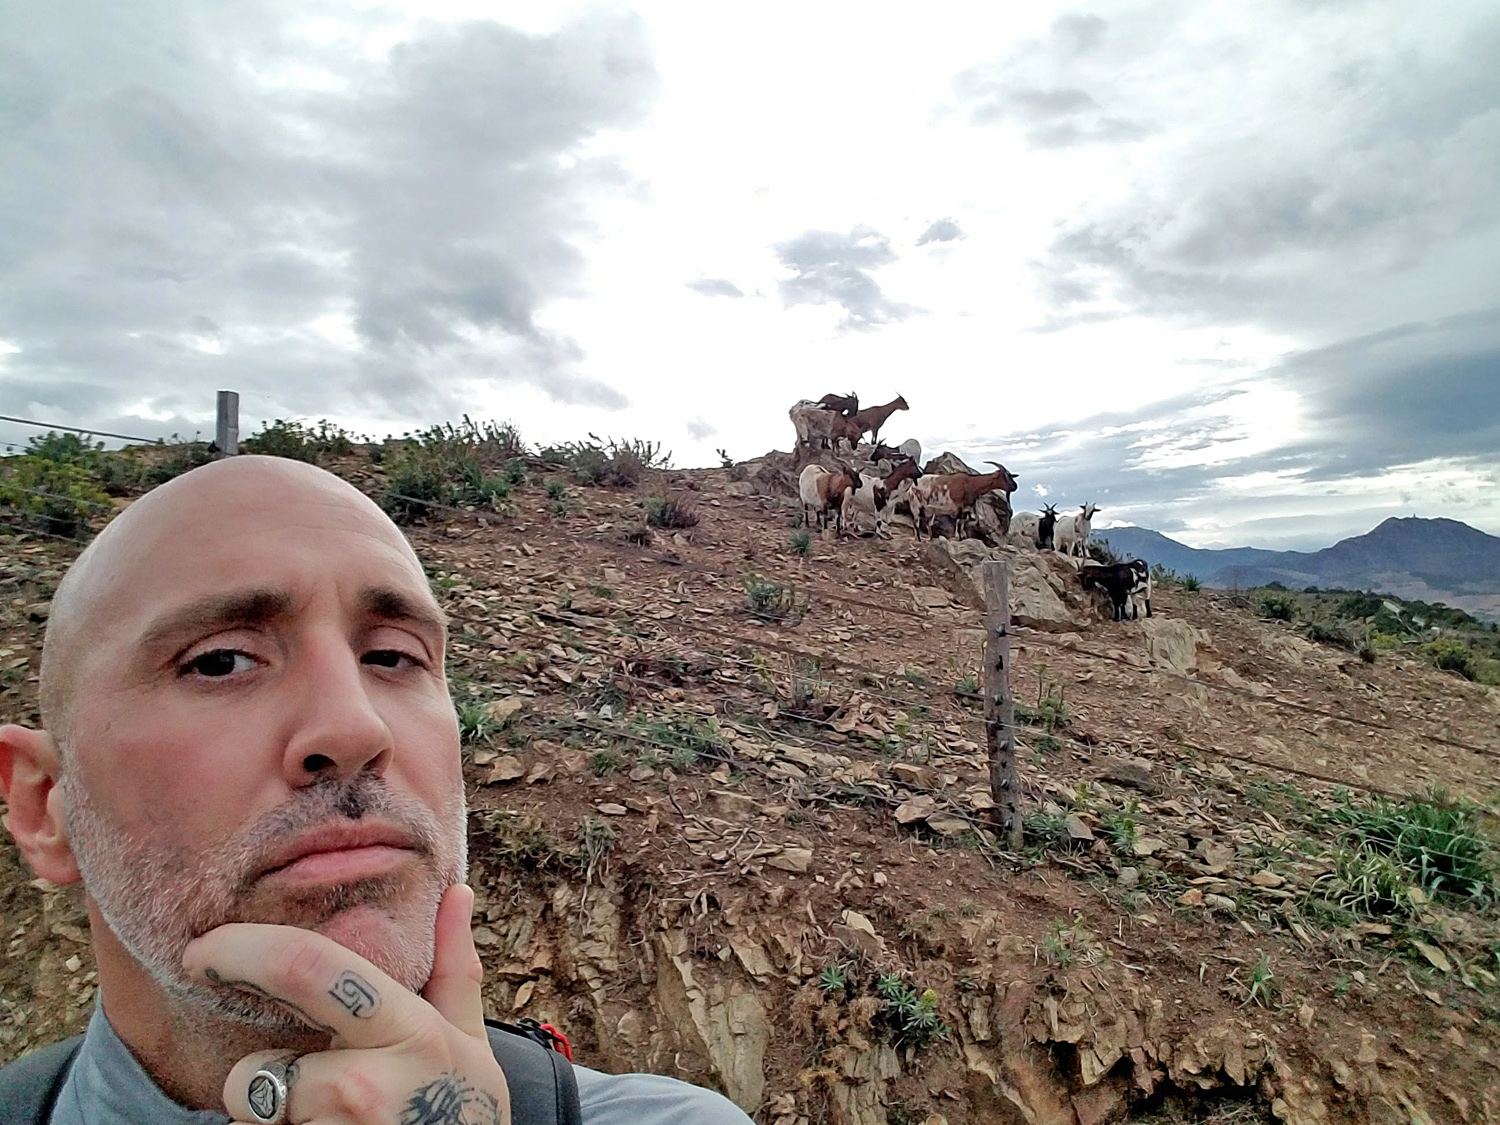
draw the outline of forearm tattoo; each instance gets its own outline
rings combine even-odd
[[[249,993],[278,1006],[311,1028],[331,1036],[337,1034],[336,1029],[322,1023],[292,1001],[275,995],[256,983],[248,980],[226,979],[213,967],[206,967],[203,974],[215,984]]]
[[[329,995],[345,1008],[356,1018],[370,1018],[378,1011],[380,1004],[379,994],[371,984],[352,971],[347,970],[342,973],[329,991]]]
[[[499,1101],[493,1094],[473,1087],[456,1073],[450,1071],[417,1090],[402,1110],[398,1125],[503,1125]]]

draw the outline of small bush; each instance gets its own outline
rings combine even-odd
[[[1487,905],[1495,901],[1497,889],[1493,845],[1481,822],[1479,806],[1449,797],[1440,789],[1432,789],[1425,796],[1396,801],[1380,796],[1366,804],[1342,803],[1325,815],[1343,829],[1345,846],[1339,854],[1334,887],[1341,905],[1368,913],[1388,913],[1405,904],[1405,888],[1415,883],[1431,894],[1459,903]]]
[[[1201,587],[1201,583],[1197,576],[1191,573],[1184,574],[1180,581],[1181,587],[1186,591],[1198,591]]]
[[[631,487],[638,483],[645,471],[670,467],[670,453],[663,454],[660,444],[636,439],[621,441],[602,439],[590,432],[588,441],[567,443],[543,448],[539,454],[544,460],[567,467],[578,482],[587,485],[610,485],[620,487]]]
[[[1363,639],[1347,626],[1318,620],[1306,622],[1302,632],[1308,639],[1316,643],[1331,645],[1353,651],[1358,649],[1363,643]]]
[[[891,1032],[893,1042],[897,1047],[926,1048],[936,1041],[946,1038],[949,1030],[937,1013],[938,994],[930,988],[918,993],[897,974],[888,973],[881,976],[876,984],[875,993],[885,1003],[882,1015]]]
[[[699,516],[694,506],[687,500],[673,496],[665,497],[649,496],[643,502],[647,522],[650,526],[666,529],[684,529],[696,526],[699,522]]]
[[[145,470],[144,486],[149,488],[165,483],[195,469],[210,463],[215,459],[206,442],[188,442],[171,445],[173,452],[171,456],[156,461]]]
[[[546,482],[545,489],[548,498],[554,501],[562,500],[566,493],[566,486],[563,481],[554,479]]]
[[[317,464],[330,457],[347,455],[354,450],[353,435],[325,419],[311,426],[294,420],[277,419],[270,423],[262,422],[262,429],[240,443],[241,453],[267,455],[299,460]]]
[[[744,577],[747,610],[753,615],[760,618],[796,624],[805,617],[810,607],[810,600],[799,601],[795,585],[785,585],[764,579],[748,571]]]
[[[482,702],[471,700],[462,700],[455,703],[462,743],[467,744],[487,741],[499,727]]]
[[[1297,604],[1294,598],[1280,590],[1268,590],[1260,594],[1257,603],[1263,616],[1280,621],[1292,621],[1296,615]]]
[[[805,557],[811,552],[811,535],[805,528],[792,533],[789,537],[789,548],[796,555]]]
[[[87,530],[89,522],[112,510],[108,496],[98,485],[86,464],[79,461],[57,460],[30,453],[0,460],[0,516],[23,529],[72,539]]]
[[[1088,544],[1087,551],[1088,555],[1096,562],[1107,565],[1112,565],[1122,561],[1120,555],[1112,548],[1107,539],[1097,538],[1091,538]]]

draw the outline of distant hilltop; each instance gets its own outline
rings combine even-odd
[[[1225,588],[1263,586],[1275,581],[1295,590],[1306,587],[1365,589],[1413,600],[1444,603],[1490,619],[1500,618],[1500,537],[1491,536],[1464,523],[1446,518],[1392,517],[1366,534],[1345,539],[1316,552],[1274,551],[1252,548],[1194,549],[1148,528],[1124,527],[1097,530],[1094,537],[1106,539],[1121,556],[1139,557],[1182,574],[1193,573],[1205,585]]]

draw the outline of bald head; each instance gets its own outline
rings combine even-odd
[[[74,700],[84,681],[90,652],[113,630],[139,624],[143,613],[165,608],[186,578],[210,566],[238,585],[255,586],[254,547],[270,532],[294,532],[312,548],[345,553],[354,543],[378,552],[415,578],[420,592],[431,602],[421,565],[402,533],[375,503],[343,479],[307,463],[267,456],[240,456],[211,463],[166,483],[137,500],[110,523],[69,568],[53,597],[44,641],[40,678],[40,704],[43,724],[66,755]],[[244,573],[234,574],[236,558],[245,559]],[[440,617],[434,602],[424,609]]]

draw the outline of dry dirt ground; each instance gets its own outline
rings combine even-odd
[[[1500,774],[1497,695],[1399,655],[1366,665],[1210,593],[1158,589],[1152,621],[1109,623],[1074,601],[1081,628],[1015,634],[1016,699],[1063,720],[1022,727],[1018,766],[1029,839],[1013,853],[991,832],[983,721],[972,691],[984,630],[951,569],[900,526],[892,540],[813,538],[806,558],[790,547],[795,503],[751,494],[725,470],[655,474],[637,490],[568,487],[561,511],[533,476],[510,515],[452,513],[410,533],[453,620],[453,692],[490,726],[465,745],[474,869],[491,1014],[556,1022],[588,1065],[665,1071],[721,1088],[764,1123],[1055,1122],[1088,1125],[1117,1120],[1500,1121],[1500,969],[1493,916],[1420,898],[1385,919],[1329,910],[1324,888],[1338,834],[1326,812],[1382,791],[1405,795],[1435,784],[1489,806]],[[75,892],[34,881],[9,843],[0,852],[2,1058],[82,1028],[93,997],[87,922]],[[0,721],[34,721],[36,666],[49,595],[74,549],[62,543],[0,540]],[[647,491],[695,503],[698,526],[633,542]],[[747,574],[794,590],[799,611],[779,620],[747,610]],[[1163,656],[1163,621],[1190,625],[1188,649]],[[353,458],[340,471],[374,491],[379,470]]]

